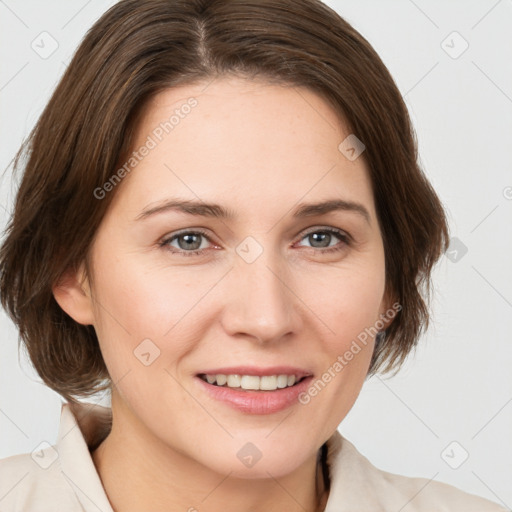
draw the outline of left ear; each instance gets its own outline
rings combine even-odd
[[[64,312],[65,312],[78,323],[85,325],[94,325],[94,313],[89,282],[86,275],[84,266],[82,263],[79,269],[75,271],[71,269],[64,273],[58,282],[51,288],[55,299]]]

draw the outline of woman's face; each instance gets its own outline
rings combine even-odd
[[[168,90],[153,98],[141,122],[132,148],[138,153],[133,156],[116,196],[97,233],[91,253],[93,283],[86,284],[92,294],[90,323],[94,325],[113,384],[114,420],[132,427],[145,441],[219,472],[247,478],[285,475],[315,454],[350,410],[365,380],[375,342],[371,334],[363,344],[357,339],[386,313],[384,253],[367,169],[362,157],[340,145],[348,135],[329,105],[309,90],[231,78]],[[305,207],[331,201],[341,201],[336,209]],[[250,388],[265,387],[269,390],[242,390],[240,384]],[[294,377],[301,382],[288,388]]]

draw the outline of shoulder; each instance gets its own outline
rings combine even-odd
[[[404,505],[402,512],[509,512],[498,504],[471,493],[466,492],[451,485],[431,479],[423,478],[408,477],[387,472],[375,468],[376,474],[374,480],[378,481],[384,495],[389,494],[390,498],[396,501],[402,500]]]
[[[377,510],[381,512],[443,512],[509,512],[507,509],[493,502],[473,494],[468,493],[450,485],[432,479],[409,477],[384,471],[376,467],[343,436],[335,434],[329,441],[328,450],[328,459],[331,475],[331,494],[326,512],[357,510],[361,512],[371,512]]]
[[[58,455],[56,448],[48,445],[32,453],[15,455],[0,460],[0,511],[5,512],[53,512],[58,509],[68,512],[82,512],[82,508],[76,500],[76,496],[71,487],[72,483],[67,481],[62,472]]]

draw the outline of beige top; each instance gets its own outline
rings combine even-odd
[[[90,453],[109,432],[111,413],[110,409],[90,404],[80,404],[76,408],[63,403],[57,445],[51,446],[45,442],[31,454],[16,455],[0,460],[0,512],[113,512]],[[492,502],[460,490],[452,486],[423,478],[411,478],[382,471],[374,466],[346,439],[337,432],[328,441],[327,461],[330,473],[331,488],[325,512],[508,512],[504,508]]]

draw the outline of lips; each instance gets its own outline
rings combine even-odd
[[[213,368],[205,370],[196,375],[196,380],[209,397],[226,404],[245,413],[252,414],[269,414],[277,412],[298,403],[298,395],[306,389],[313,377],[311,372],[300,368],[286,366],[279,366],[262,368],[244,366],[246,367]]]

